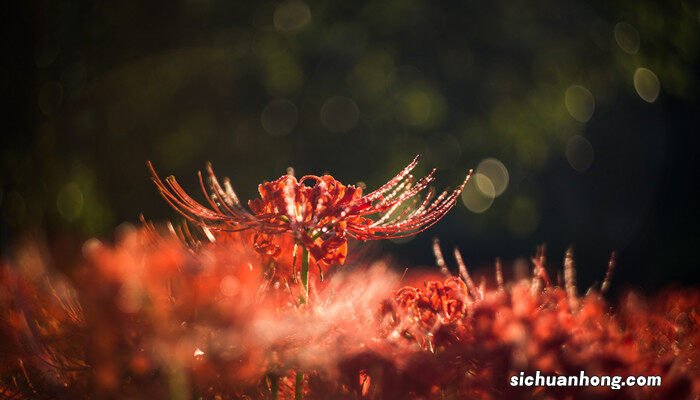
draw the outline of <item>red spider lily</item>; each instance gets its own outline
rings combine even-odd
[[[418,156],[393,178],[375,191],[363,196],[362,188],[351,185],[345,185],[328,175],[319,176],[307,175],[297,180],[291,173],[272,181],[259,185],[260,198],[248,201],[249,211],[242,206],[228,179],[221,185],[215,175],[211,165],[207,165],[207,179],[206,186],[201,171],[199,177],[201,186],[210,208],[199,203],[189,196],[172,175],[162,181],[149,161],[148,166],[152,174],[152,178],[161,194],[169,204],[190,221],[210,230],[228,232],[250,230],[255,232],[254,245],[259,252],[274,256],[280,255],[280,248],[275,242],[275,235],[292,233],[296,243],[307,249],[317,262],[326,266],[337,263],[343,264],[347,255],[347,236],[364,241],[407,237],[427,229],[443,217],[455,204],[471,175],[471,170],[460,186],[451,192],[445,191],[436,196],[433,187],[422,200],[419,195],[434,180],[435,168],[426,176],[416,181],[411,173],[418,163]]]

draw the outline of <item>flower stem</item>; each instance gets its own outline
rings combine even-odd
[[[305,397],[303,396],[304,386],[304,373],[300,371],[297,371],[297,379],[296,384],[294,387],[294,400],[301,400]]]
[[[304,379],[303,372],[299,371],[296,372],[295,393],[295,400],[302,400],[303,398],[303,381]]]
[[[309,259],[310,255],[306,247],[302,246],[301,280],[303,288],[303,293],[300,299],[300,304],[306,304],[309,300]],[[295,392],[295,400],[302,400],[303,396],[303,387],[304,373],[298,370],[296,373]]]
[[[302,245],[302,255],[301,276],[301,280],[303,288],[303,293],[300,301],[302,305],[303,304],[308,303],[309,295],[309,253],[306,247]]]

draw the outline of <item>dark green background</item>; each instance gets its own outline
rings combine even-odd
[[[699,12],[697,1],[472,1],[381,0],[369,2],[241,2],[210,0],[156,1],[63,1],[29,2],[3,11],[2,89],[6,99],[0,163],[2,243],[11,243],[23,232],[39,229],[51,239],[70,237],[77,242],[92,235],[109,238],[119,222],[135,221],[140,212],[157,221],[176,216],[154,192],[143,163],[150,158],[164,174],[176,174],[186,188],[197,189],[196,172],[209,159],[220,174],[230,176],[242,199],[254,196],[258,182],[278,177],[291,165],[300,174],[330,172],[344,183],[365,182],[371,190],[420,153],[423,157],[422,172],[433,166],[439,167],[438,186],[454,185],[484,158],[497,157],[509,169],[510,185],[485,213],[473,214],[461,204],[433,229],[407,244],[387,243],[380,249],[407,266],[431,264],[430,238],[439,236],[448,249],[458,244],[470,265],[486,268],[498,255],[508,262],[533,253],[536,245],[547,242],[551,260],[558,264],[567,245],[574,244],[583,287],[602,277],[610,250],[620,251],[619,283],[651,289],[670,282],[696,283],[698,234],[697,127]],[[587,87],[595,100],[595,112],[586,123],[572,118],[565,105],[565,92],[572,84]],[[594,148],[594,161],[584,173],[573,170],[564,154],[568,142],[574,134],[584,136]],[[654,103],[645,102],[636,92],[632,77],[640,66],[653,71],[662,85]],[[638,34],[638,51],[625,51],[614,34],[619,22]],[[322,110],[327,100],[339,96],[352,101],[358,111],[356,123],[348,107]],[[296,114],[277,108],[279,103],[296,110]],[[269,117],[262,116],[271,102]]]

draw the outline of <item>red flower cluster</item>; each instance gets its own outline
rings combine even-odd
[[[153,232],[132,232],[113,247],[94,243],[85,247],[86,266],[69,268],[70,279],[47,278],[47,266],[62,258],[42,258],[43,251],[35,244],[18,250],[10,265],[0,265],[0,397],[43,399],[122,398],[292,399],[299,393],[306,399],[528,399],[532,398],[685,399],[700,395],[700,292],[693,289],[669,291],[654,299],[631,295],[611,312],[611,305],[595,290],[584,296],[576,295],[572,279],[563,287],[549,285],[542,256],[535,260],[533,277],[491,288],[475,284],[462,264],[460,277],[449,277],[444,281],[419,275],[426,284],[400,288],[397,274],[380,265],[341,270],[314,288],[318,293],[303,308],[297,303],[298,293],[284,280],[271,279],[259,256],[243,238],[204,244],[195,252],[170,236],[153,241]],[[605,387],[511,387],[510,376],[538,370],[544,374],[577,375],[661,375],[662,387],[627,387],[616,390]],[[565,262],[574,272],[570,253]]]
[[[258,252],[277,257],[282,252],[276,241],[276,236],[282,234],[292,234],[295,243],[305,247],[317,262],[325,266],[344,263],[347,253],[347,241],[349,237],[364,241],[369,240],[399,238],[413,235],[427,229],[440,219],[454,206],[471,175],[471,170],[460,186],[451,192],[445,191],[436,196],[432,187],[422,201],[417,195],[427,188],[434,179],[434,168],[427,176],[416,181],[410,173],[417,166],[417,158],[393,178],[375,191],[363,196],[362,188],[351,185],[345,185],[328,175],[319,176],[307,175],[297,180],[292,174],[284,175],[276,180],[259,185],[260,198],[249,201],[250,212],[242,206],[228,179],[220,184],[209,164],[207,168],[207,185],[200,172],[200,184],[210,208],[203,206],[189,196],[172,176],[162,180],[150,163],[148,165],[158,190],[170,205],[189,220],[200,226],[210,230],[228,232],[250,230],[255,232],[254,244]]]
[[[533,277],[493,289],[474,286],[459,255],[462,278],[451,277],[443,281],[427,280],[423,288],[408,286],[395,291],[392,300],[384,305],[383,314],[390,326],[384,333],[402,349],[416,344],[422,350],[402,359],[400,380],[378,394],[380,398],[406,398],[416,396],[424,398],[525,399],[536,398],[695,399],[700,393],[700,328],[700,294],[696,289],[668,291],[652,301],[631,293],[614,314],[610,305],[595,289],[582,297],[576,293],[572,274],[564,287],[549,285],[541,251],[534,263]],[[509,378],[519,374],[534,375],[536,370],[544,375],[577,376],[583,371],[587,376],[661,376],[662,387],[623,387],[617,390],[606,387],[513,387]],[[397,365],[376,353],[368,353],[360,368],[375,369],[378,377],[393,373]],[[564,268],[573,268],[572,253],[567,251]]]

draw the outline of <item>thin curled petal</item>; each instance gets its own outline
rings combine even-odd
[[[275,235],[292,234],[295,242],[306,247],[317,261],[325,264],[342,263],[346,258],[347,237],[363,240],[373,240],[408,237],[427,229],[443,217],[455,204],[471,175],[471,170],[462,185],[450,193],[445,191],[435,197],[435,190],[431,187],[423,199],[420,195],[435,179],[435,169],[416,181],[410,172],[417,166],[419,155],[414,160],[389,181],[364,197],[361,188],[343,184],[329,175],[318,176],[307,175],[298,180],[290,173],[270,182],[265,182],[259,185],[260,198],[248,202],[249,210],[242,206],[228,179],[224,180],[223,188],[209,163],[206,168],[206,180],[204,174],[198,173],[200,186],[208,206],[202,205],[187,194],[172,175],[162,181],[149,161],[148,165],[152,179],[163,198],[179,213],[192,222],[211,231],[230,232],[252,230],[256,233],[255,247],[263,254],[276,255]]]

